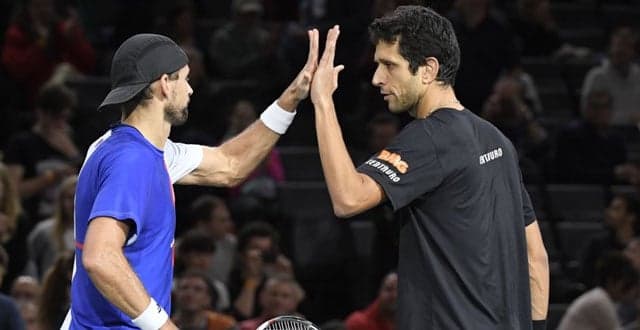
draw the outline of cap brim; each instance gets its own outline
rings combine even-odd
[[[140,83],[136,84],[118,87],[110,91],[107,95],[103,101],[98,107],[98,111],[102,111],[107,107],[113,105],[124,103],[132,99],[136,95],[149,85],[149,83]]]

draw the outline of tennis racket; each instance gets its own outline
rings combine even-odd
[[[276,317],[266,321],[259,326],[256,330],[321,330],[311,322],[303,318],[291,315],[287,315],[283,316]]]

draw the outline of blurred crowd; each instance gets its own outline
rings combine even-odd
[[[306,59],[308,27],[316,27],[323,31],[338,23],[342,28],[335,61],[345,66],[335,98],[343,131],[355,162],[363,161],[386,145],[410,118],[392,116],[370,80],[375,68],[367,29],[369,22],[400,5],[422,3],[406,0],[220,0],[134,1],[0,0],[1,57],[0,84],[5,96],[0,113],[0,329],[58,329],[67,311],[73,264],[73,201],[78,172],[88,145],[118,119],[119,114],[94,111],[109,88],[109,68],[115,47],[134,33],[151,32],[164,34],[175,40],[189,55],[193,92],[188,123],[171,131],[172,140],[213,146],[238,134],[258,117]],[[561,329],[583,329],[603,321],[602,329],[640,329],[640,206],[637,199],[640,182],[640,65],[637,18],[640,2],[632,0],[605,1],[589,0],[442,0],[428,3],[453,22],[461,47],[462,61],[454,87],[463,105],[497,126],[514,144],[519,153],[524,182],[543,196],[534,202],[543,231],[552,260],[552,302],[562,306],[558,319]],[[300,314],[328,329],[394,329],[398,224],[387,206],[379,206],[347,224],[330,216],[300,217],[304,194],[283,198],[283,188],[323,180],[311,171],[319,165],[316,153],[296,153],[316,146],[312,114],[309,103],[301,105],[291,130],[245,182],[231,189],[176,186],[177,240],[172,319],[182,329],[254,329],[265,320],[278,315]],[[564,207],[546,194],[548,184],[560,184],[580,192],[582,187],[598,187],[606,193],[601,208],[594,210],[598,230],[576,247],[575,258],[568,258],[561,232],[572,221],[551,210]],[[318,198],[316,208],[330,210],[331,205]],[[307,252],[305,246],[322,247]]]

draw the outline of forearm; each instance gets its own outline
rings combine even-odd
[[[531,315],[535,326],[543,327],[542,322],[534,322],[537,321],[546,320],[548,307],[549,295],[549,267],[547,254],[537,220],[534,220],[525,227],[530,288],[532,314]]]
[[[220,146],[220,149],[228,161],[228,168],[232,169],[231,179],[228,185],[234,186],[243,181],[261,162],[271,150],[278,140],[280,135],[276,133],[264,125],[263,121],[257,120],[237,136],[229,140]]]
[[[538,255],[529,255],[529,277],[531,294],[532,314],[532,320],[545,320],[547,316],[549,296],[549,267],[546,253],[538,252]]]
[[[356,170],[346,148],[335,110],[333,101],[321,104],[315,104],[315,121],[319,150],[323,171],[333,206],[336,214],[346,216],[353,207],[356,202],[356,197],[364,195],[358,193],[357,189],[362,186],[360,175]]]
[[[141,314],[149,304],[150,298],[143,285],[140,280],[130,266],[122,252],[108,249],[102,249],[89,256],[83,256],[83,262],[92,281],[96,287],[106,299],[127,315],[133,319]]]
[[[247,279],[244,284],[237,298],[235,299],[233,307],[240,316],[245,318],[249,318],[253,315],[254,309],[256,291],[259,284],[259,281],[255,279]]]
[[[274,128],[274,123],[265,121],[274,119],[270,115],[267,119],[262,117],[238,135],[220,146],[221,150],[228,160],[230,168],[234,170],[232,185],[238,184],[246,178],[261,162],[272,149],[278,140],[282,131],[279,134]],[[287,113],[294,113],[300,101],[292,87],[288,87],[278,99],[275,106],[268,108],[264,113],[277,113],[277,119],[283,119],[280,115],[285,114],[285,121],[289,120],[289,123],[284,124],[278,120],[276,121],[277,127],[286,129],[292,119],[292,115]]]
[[[44,189],[48,187],[57,182],[57,178],[55,173],[53,171],[49,171],[35,177],[21,180],[18,186],[18,190],[21,197],[28,198],[34,195],[40,193]]]

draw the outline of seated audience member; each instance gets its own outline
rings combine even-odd
[[[550,9],[550,0],[517,0],[517,7],[516,16],[513,22],[513,26],[518,38],[520,48],[523,56],[545,56],[550,57],[560,49],[563,43],[554,17]]]
[[[40,299],[37,305],[39,306],[37,321],[39,330],[49,330],[60,329],[68,311],[70,306],[70,294],[72,274],[74,265],[74,257],[73,253],[65,253],[58,257],[51,268],[47,272],[43,281]]]
[[[73,251],[75,242],[73,235],[74,200],[77,177],[75,174],[64,179],[57,189],[54,208],[54,213],[52,217],[38,223],[28,236],[27,243],[29,257],[28,268],[27,272],[40,279],[42,279],[47,270],[51,267],[58,256],[64,253]]]
[[[595,284],[595,271],[601,258],[608,253],[614,251],[619,252],[623,251],[634,237],[640,234],[640,204],[636,199],[626,195],[615,195],[604,212],[604,220],[607,231],[605,234],[594,238],[588,243],[583,254],[581,269],[580,273],[582,282],[590,289]]]
[[[616,303],[632,303],[638,298],[639,276],[629,260],[620,253],[612,253],[605,256],[598,265],[596,287],[586,292],[571,303],[559,325],[558,330],[606,330],[621,329],[621,324],[616,312]]]
[[[528,77],[524,72],[515,73],[504,75],[497,80],[492,93],[487,99],[481,113],[482,117],[494,124],[504,134],[508,137],[518,152],[525,181],[529,178],[541,178],[540,163],[535,161],[545,157],[549,146],[548,135],[546,131],[536,119],[534,115],[537,96],[527,96],[525,92],[525,83],[520,76]]]
[[[274,317],[286,315],[294,315],[298,314],[297,309],[299,304],[304,298],[304,291],[294,278],[289,275],[281,274],[268,278],[259,296],[262,311],[259,316],[239,323],[239,330],[256,330],[259,325],[265,321]]]
[[[273,148],[265,158],[243,182],[229,190],[230,198],[234,201],[244,198],[253,199],[257,202],[264,205],[261,209],[267,209],[267,204],[277,198],[277,191],[276,184],[285,180],[285,176],[284,169],[279,152],[277,148]],[[224,140],[230,139],[236,136],[255,121],[257,117],[254,104],[247,100],[239,100],[233,107],[228,119],[229,126],[223,137]]]
[[[48,85],[43,88],[38,95],[36,103],[37,120],[30,131],[20,132],[11,138],[4,158],[11,175],[17,181],[17,188],[23,200],[23,205],[30,218],[37,221],[52,215],[53,211],[56,188],[64,178],[77,172],[77,167],[81,159],[81,154],[73,139],[73,135],[69,120],[76,102],[76,96],[72,91],[62,85]]]
[[[0,329],[13,330],[24,330],[24,324],[19,311],[14,301],[8,296],[0,293]],[[8,264],[8,256],[5,250],[0,245],[0,284],[2,283]]]
[[[345,321],[347,330],[392,330],[396,329],[395,322],[397,303],[397,273],[389,273],[385,278],[379,290],[378,297],[368,306],[363,310],[356,311],[350,314]]]
[[[234,229],[234,223],[229,210],[224,200],[214,195],[203,195],[194,201],[191,205],[191,212],[192,220],[198,231],[205,233],[212,238],[215,244],[215,250],[211,264],[211,268],[207,271],[213,278],[226,284],[232,267],[236,251],[237,241],[233,233]]]
[[[180,238],[177,244],[176,269],[176,273],[179,274],[190,271],[196,271],[205,273],[216,290],[216,305],[213,306],[218,310],[226,310],[229,306],[229,295],[225,284],[213,278],[208,272],[211,268],[216,248],[214,241],[207,233],[198,231],[190,231]]]
[[[611,109],[612,103],[611,95],[607,92],[595,91],[588,95],[582,113],[582,118],[567,125],[557,136],[554,167],[557,172],[555,176],[558,182],[574,183],[613,184],[615,180],[615,168],[626,163],[626,150],[624,141],[615,134],[610,125],[612,113]]]
[[[40,285],[37,279],[33,277],[29,276],[18,276],[13,282],[11,288],[10,295],[15,302],[20,306],[24,304],[31,303],[35,303],[39,300],[40,290]]]
[[[470,110],[476,113],[481,113],[483,103],[491,93],[494,84],[504,72],[508,72],[514,69],[519,61],[514,35],[503,16],[495,7],[492,1],[482,0],[457,0],[452,10],[448,16],[452,23],[460,46],[460,67],[455,80],[456,92],[462,104]]]
[[[637,35],[630,27],[620,27],[611,32],[608,56],[601,65],[593,68],[588,72],[584,80],[581,92],[583,107],[589,102],[590,95],[595,91],[604,91],[611,95],[611,123],[615,125],[636,125],[640,119],[640,65],[636,64],[637,56]]]
[[[230,22],[224,25],[213,33],[209,46],[209,52],[213,69],[218,76],[233,79],[265,79],[269,71],[270,61],[273,57],[274,48],[271,44],[269,31],[262,26],[263,7],[260,0],[232,0],[232,18]]]
[[[37,305],[33,302],[29,302],[19,305],[20,314],[24,322],[25,326],[24,330],[39,330],[37,322],[37,317],[38,309]]]
[[[0,282],[0,292],[9,292],[9,287],[17,276],[19,276],[24,269],[26,264],[26,258],[22,257],[27,254],[26,240],[29,230],[29,220],[24,215],[17,190],[8,168],[0,162],[0,245],[7,253],[10,257],[4,270],[5,280],[4,285]]]
[[[80,21],[75,9],[65,6],[54,0],[25,0],[16,2],[17,14],[7,29],[2,50],[2,63],[10,76],[26,89],[28,99],[32,100],[43,85],[51,77],[57,66],[67,63],[77,70],[86,73],[92,72],[95,62],[95,51],[80,26]],[[67,5],[71,2],[63,2]]]
[[[173,322],[182,329],[224,330],[228,330],[235,329],[236,321],[231,317],[214,311],[216,304],[217,294],[216,290],[205,273],[194,271],[187,271],[181,275],[177,280],[174,291],[175,301],[175,311],[172,317]]]
[[[280,252],[278,232],[269,224],[264,222],[251,222],[241,229],[238,236],[238,250],[234,267],[231,273],[229,283],[229,289],[232,299],[232,308],[234,316],[240,321],[260,315],[260,305],[257,297],[267,278],[275,274],[285,274],[293,277],[293,268],[290,260]]]

